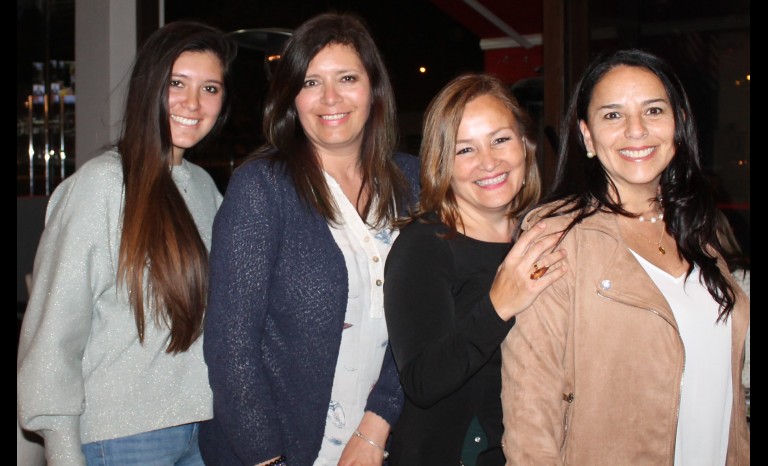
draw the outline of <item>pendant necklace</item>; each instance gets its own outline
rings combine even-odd
[[[666,249],[661,245],[665,232],[665,228],[662,224],[661,234],[657,242],[653,242],[644,235],[632,229],[625,219],[624,221],[625,223],[632,233],[640,237],[647,242],[657,247],[658,252],[662,255],[666,255]],[[656,219],[661,220],[662,215]],[[652,221],[651,223],[656,223],[656,221]]]

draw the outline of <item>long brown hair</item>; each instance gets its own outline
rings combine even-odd
[[[569,201],[560,203],[562,207],[547,214],[553,216],[574,213],[574,218],[565,229],[566,233],[584,219],[601,211],[627,216],[633,215],[622,208],[618,192],[599,159],[585,157],[586,148],[579,126],[581,121],[588,122],[588,110],[595,88],[609,71],[622,65],[646,70],[654,74],[665,88],[671,107],[674,111],[675,129],[674,133],[675,155],[661,174],[660,186],[661,204],[668,234],[674,238],[681,257],[689,263],[686,279],[698,265],[703,284],[720,307],[718,320],[726,320],[734,307],[736,296],[735,291],[718,266],[716,257],[708,249],[709,245],[722,255],[728,256],[717,236],[717,212],[712,189],[702,167],[698,131],[690,101],[682,83],[670,64],[657,55],[638,49],[627,49],[615,51],[607,50],[597,55],[587,67],[573,91],[562,125],[555,178],[551,191],[543,202]]]
[[[156,323],[165,323],[170,329],[170,338],[166,351],[174,353],[186,351],[202,332],[202,324],[207,297],[208,253],[194,220],[172,178],[170,168],[173,142],[169,123],[168,90],[172,68],[177,58],[185,51],[212,52],[220,59],[225,79],[223,107],[212,130],[201,142],[206,141],[223,126],[228,114],[227,76],[237,48],[220,30],[196,22],[180,21],[168,24],[151,35],[136,57],[129,84],[122,133],[117,146],[122,160],[125,201],[117,272],[118,282],[126,287],[134,314],[139,337],[143,343],[145,328],[145,305],[150,307]]]
[[[453,79],[432,99],[425,114],[423,136],[420,153],[421,161],[421,192],[419,205],[415,217],[422,217],[431,212],[436,212],[440,218],[449,228],[449,236],[453,236],[457,231],[457,225],[460,215],[455,195],[451,187],[456,143],[456,138],[464,110],[469,102],[483,95],[488,95],[500,101],[514,117],[518,134],[524,141],[526,173],[524,185],[512,201],[508,215],[512,218],[517,217],[530,208],[538,201],[541,191],[541,182],[536,157],[536,141],[532,123],[529,116],[502,81],[491,75],[479,73],[466,73]]]
[[[384,62],[369,31],[361,18],[349,13],[325,13],[312,18],[296,29],[286,44],[281,58],[274,71],[264,110],[263,131],[268,144],[262,150],[275,160],[284,161],[300,198],[330,222],[337,221],[337,209],[325,180],[319,158],[304,132],[298,117],[295,100],[302,88],[310,61],[325,47],[332,44],[347,45],[356,51],[368,75],[371,86],[371,109],[364,130],[360,161],[363,178],[359,196],[366,191],[370,192],[361,216],[365,221],[375,204],[373,226],[381,226],[394,220],[397,216],[396,203],[402,201],[408,194],[404,177],[394,162],[393,156],[398,144],[395,97]]]

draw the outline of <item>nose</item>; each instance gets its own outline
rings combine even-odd
[[[627,126],[625,132],[625,136],[629,138],[640,138],[644,137],[648,135],[648,131],[642,118],[630,116],[627,120]]]
[[[199,106],[199,96],[194,90],[190,89],[185,93],[184,99],[182,103],[183,107],[189,110],[196,110]]]
[[[495,169],[498,165],[498,161],[495,156],[493,152],[494,151],[487,147],[482,147],[478,149],[478,159],[480,168],[486,171],[491,171]]]
[[[339,94],[336,90],[333,84],[323,86],[322,99],[322,103],[329,105],[333,105],[337,103],[341,100],[341,96]]]

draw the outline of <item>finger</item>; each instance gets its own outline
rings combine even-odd
[[[550,235],[547,231],[547,224],[542,221],[537,223],[527,230],[523,231],[517,239],[512,249],[516,255],[521,256],[527,253],[531,246],[542,240]]]
[[[537,262],[544,265],[549,266],[555,265],[564,260],[567,256],[567,251],[563,249],[551,251],[542,255]]]
[[[547,234],[538,237],[533,243],[528,246],[524,254],[535,261],[540,259],[546,252],[552,252],[558,243],[561,237],[561,234]]]
[[[517,249],[520,254],[525,254],[531,245],[535,243],[535,241],[543,236],[546,232],[547,223],[540,221],[527,230],[524,231],[518,238],[513,248],[513,249]]]

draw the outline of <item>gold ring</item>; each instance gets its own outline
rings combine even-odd
[[[534,270],[535,271],[530,274],[530,279],[533,280],[537,280],[543,276],[547,271],[549,267],[545,266],[541,268],[539,268],[537,264],[534,264]]]

